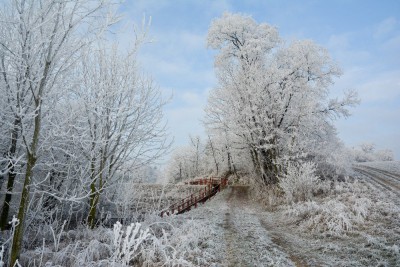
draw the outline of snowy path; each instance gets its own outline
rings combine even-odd
[[[274,243],[263,225],[257,212],[248,205],[248,187],[238,186],[227,189],[229,190],[226,198],[228,209],[225,213],[224,224],[224,240],[226,245],[226,249],[224,261],[224,266],[295,266],[281,247]]]
[[[354,223],[353,228],[339,236],[317,231],[313,232],[299,223],[305,223],[309,219],[289,214],[284,207],[271,211],[267,211],[260,205],[249,199],[248,188],[244,186],[231,186],[219,193],[209,201],[199,207],[181,215],[184,220],[202,221],[210,235],[208,246],[204,253],[208,253],[210,259],[209,264],[200,266],[294,266],[380,266],[399,266],[399,234],[398,227],[400,219],[396,202],[397,198],[394,193],[390,192],[373,180],[360,177],[361,182],[349,191],[343,188],[343,192],[325,199],[315,199],[314,207],[323,209],[330,200],[351,207],[350,201],[355,196],[371,200],[368,218],[362,223]],[[390,179],[374,173],[375,179]],[[334,214],[329,218],[334,219],[341,215]],[[314,214],[312,208],[307,216]],[[384,184],[394,190],[391,186]]]
[[[232,186],[227,188],[200,207],[191,211],[184,215],[187,219],[201,220],[207,224],[212,232],[213,255],[212,266],[324,266],[399,266],[400,257],[399,228],[400,219],[399,215],[400,175],[396,168],[380,168],[376,166],[356,165],[355,169],[359,174],[354,182],[339,184],[335,188],[334,194],[320,198],[316,198],[310,203],[299,203],[291,207],[280,206],[268,211],[260,205],[249,199],[249,189],[244,186]],[[316,218],[325,218],[330,221],[342,218],[341,210],[332,210],[333,215],[323,213],[324,209],[331,208],[328,204],[333,202],[350,210],[354,207],[353,199],[369,200],[366,205],[368,214],[364,221],[358,221],[350,216],[352,228],[340,235],[333,235],[328,232],[314,231],[310,223]],[[308,210],[298,215],[293,211]]]
[[[189,218],[198,219],[206,219],[205,216],[216,229],[214,229],[217,234],[214,241],[219,249],[220,253],[220,257],[218,261],[214,266],[296,266],[293,262],[288,254],[277,244],[271,239],[264,223],[261,215],[253,208],[248,199],[248,187],[242,186],[234,186],[226,189],[203,206],[186,214]]]

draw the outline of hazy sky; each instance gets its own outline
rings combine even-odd
[[[216,52],[206,48],[206,37],[209,26],[212,20],[221,16],[224,11],[237,12],[250,15],[259,23],[264,22],[277,27],[282,38],[288,41],[302,39],[311,39],[328,49],[334,59],[339,63],[344,73],[332,88],[332,96],[339,96],[344,89],[357,89],[362,104],[352,110],[352,116],[346,120],[342,119],[335,122],[340,137],[348,147],[356,146],[363,142],[374,142],[378,149],[388,148],[394,151],[397,159],[400,159],[400,1],[396,0],[388,1],[341,0],[319,1],[315,0],[303,1],[258,1],[254,0],[240,1],[182,0],[178,1],[144,0],[127,0],[121,11],[125,13],[125,19],[129,24],[140,23],[144,14],[152,19],[150,34],[154,41],[143,48],[140,57],[141,63],[146,72],[152,75],[166,95],[173,93],[173,98],[166,111],[170,132],[175,138],[175,146],[187,144],[189,134],[204,136],[204,129],[200,121],[203,117],[208,93],[217,83],[214,75],[213,60]],[[120,42],[127,42],[130,38],[125,34]]]

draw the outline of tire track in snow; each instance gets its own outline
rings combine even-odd
[[[369,168],[357,167],[353,167],[354,170],[359,173],[370,179],[370,181],[382,188],[393,193],[398,197],[400,197],[400,185],[391,179],[391,177],[383,172],[375,171],[377,170],[372,170]],[[392,174],[395,176],[397,175]]]
[[[248,187],[239,186],[226,189],[231,190],[228,197],[226,198],[228,209],[225,213],[223,226],[224,232],[225,252],[224,256],[223,266],[296,266],[293,262],[290,257],[278,244],[274,243],[270,237],[268,232],[263,225],[259,215],[248,206]]]
[[[362,168],[370,170],[374,172],[382,174],[388,177],[390,177],[394,179],[395,180],[400,182],[400,175],[383,170],[368,166],[363,166]]]
[[[293,245],[283,238],[281,233],[273,232],[271,232],[271,224],[270,226],[264,218],[261,222],[262,226],[268,231],[271,238],[273,242],[283,248],[285,248],[285,250],[288,254],[290,259],[295,265],[297,267],[304,267],[308,266],[305,259],[297,254],[287,252],[290,250]]]
[[[224,263],[225,266],[239,266],[240,260],[237,258],[238,254],[236,250],[238,250],[235,243],[235,235],[237,235],[232,228],[231,225],[232,224],[229,211],[225,215],[223,229],[224,227],[224,239],[226,246],[225,256]]]

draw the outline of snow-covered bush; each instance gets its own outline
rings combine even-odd
[[[311,160],[316,163],[316,173],[321,179],[326,180],[343,180],[344,177],[352,173],[352,165],[354,161],[352,155],[344,145],[344,144],[335,138],[331,138],[334,139],[330,142],[324,142],[318,146],[312,154]]]
[[[151,228],[151,229],[154,234],[150,237],[151,241],[148,246],[143,249],[142,253],[143,261],[142,266],[208,266],[215,255],[213,249],[212,237],[215,233],[213,228],[206,222],[202,223],[192,220],[188,220],[173,216],[162,223],[154,223]]]
[[[333,188],[325,198],[302,202],[297,203],[287,207],[286,213],[291,216],[294,216],[294,219],[300,227],[313,232],[318,232],[338,236],[354,229],[365,222],[365,219],[369,216],[371,207],[373,203],[370,199],[364,196],[364,192],[368,191],[368,187],[356,181],[350,182],[351,181],[340,182],[335,182]]]
[[[85,227],[63,233],[60,240],[58,252],[53,250],[54,246],[51,242],[44,242],[42,247],[25,252],[21,257],[23,266],[62,266],[66,267],[99,266],[111,266],[115,267],[136,266],[208,266],[214,258],[214,245],[211,240],[215,230],[205,222],[194,221],[181,216],[173,216],[162,218],[154,214],[145,217],[143,223],[132,223],[125,228],[120,222],[115,223],[113,229],[101,227],[92,230]]]
[[[74,260],[72,266],[102,266],[98,263],[107,262],[110,255],[110,245],[94,238],[93,240],[87,240],[88,243],[80,250],[74,251],[77,253],[75,257],[73,257]],[[75,245],[79,245],[78,241]]]
[[[288,214],[293,215],[300,219],[300,227],[302,227],[312,231],[321,232],[337,236],[341,235],[346,232],[352,230],[355,226],[355,224],[360,224],[364,222],[364,220],[368,214],[368,210],[371,204],[370,200],[365,198],[358,199],[349,199],[345,201],[337,199],[331,199],[326,202],[320,203],[313,201],[309,201],[297,204],[290,208]]]
[[[315,174],[316,169],[314,163],[310,162],[306,162],[301,164],[295,163],[290,163],[287,168],[287,172],[282,177],[279,184],[284,193],[286,198],[288,202],[303,200],[307,200],[311,199],[313,191],[316,191],[317,187],[318,178]]]
[[[393,161],[394,159],[394,155],[393,151],[388,149],[383,149],[385,150],[380,150],[376,151],[375,155],[378,161]]]
[[[43,266],[38,262],[42,262],[44,266],[61,266],[65,267],[86,266],[110,266],[112,258],[113,246],[112,247],[113,234],[113,230],[102,227],[93,230],[79,226],[76,230],[72,230],[62,233],[58,251],[53,251],[54,244],[50,242],[45,242],[42,247],[32,251],[28,251],[23,254],[23,266]]]
[[[375,148],[375,144],[371,143],[364,143],[359,146],[360,147],[354,148],[353,148],[351,152],[355,161],[357,162],[361,162],[382,161],[393,161],[394,159],[394,155],[393,151],[389,149],[377,150]]]
[[[127,227],[126,231],[123,231],[121,223],[117,222],[114,226],[114,232],[113,247],[114,251],[113,256],[113,261],[120,263],[124,265],[129,265],[130,263],[138,258],[143,248],[143,244],[150,235],[149,233],[149,229],[143,230],[140,223],[133,223]]]

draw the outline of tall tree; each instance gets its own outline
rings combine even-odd
[[[225,13],[222,18],[212,21],[208,34],[208,47],[220,50],[214,61],[218,79],[218,86],[211,92],[206,112],[208,127],[221,132],[229,132],[240,140],[239,146],[246,147],[258,176],[263,183],[268,184],[277,183],[279,173],[287,162],[306,152],[317,137],[332,130],[330,120],[338,116],[349,116],[348,107],[358,102],[355,92],[350,92],[342,99],[328,99],[329,87],[333,82],[333,78],[340,75],[340,70],[330,58],[326,50],[310,41],[297,41],[287,45],[283,45],[276,29],[264,23],[258,24],[250,17],[237,14]]]
[[[115,174],[123,168],[128,168],[133,171],[154,161],[168,149],[169,145],[166,139],[166,133],[162,110],[166,102],[162,99],[160,91],[151,78],[147,77],[139,72],[136,58],[138,49],[145,39],[145,35],[136,40],[135,46],[127,53],[121,53],[117,45],[110,48],[104,47],[93,47],[85,52],[81,60],[80,66],[77,70],[77,75],[81,74],[81,82],[77,84],[76,93],[79,105],[82,111],[77,119],[82,127],[87,130],[87,136],[83,137],[84,141],[79,148],[89,163],[90,177],[90,188],[88,225],[93,228],[96,222],[96,213],[101,194],[105,187],[115,180]]]

